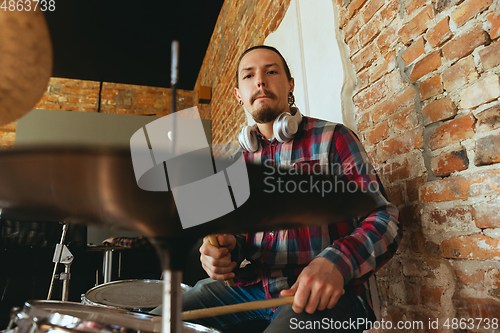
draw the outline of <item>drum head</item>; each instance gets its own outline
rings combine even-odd
[[[162,292],[163,284],[161,280],[123,280],[121,281],[115,281],[103,284],[90,289],[85,295],[90,304],[101,305],[131,310],[147,311],[148,309],[152,309],[162,304]]]

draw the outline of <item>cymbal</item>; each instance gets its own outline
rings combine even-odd
[[[269,191],[266,184],[267,171],[264,167],[247,164],[250,188],[250,198],[237,209],[221,217],[194,227],[183,229],[177,212],[172,192],[153,192],[140,189],[137,184],[132,165],[130,151],[125,150],[60,148],[45,148],[4,151],[0,152],[0,204],[4,218],[33,221],[63,221],[70,223],[105,226],[114,229],[135,230],[150,238],[173,237],[199,238],[212,233],[233,233],[288,229],[338,222],[357,217],[376,208],[375,199],[371,194],[358,191],[334,191],[327,193]],[[321,181],[327,179],[320,176],[298,175],[279,175],[282,182]],[[341,185],[346,180],[330,178]]]
[[[0,126],[15,121],[31,110],[41,98],[46,88],[52,72],[52,48],[48,28],[43,15],[41,11],[8,11],[0,10]]]

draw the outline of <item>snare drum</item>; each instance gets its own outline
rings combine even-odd
[[[84,295],[82,295],[82,303],[90,305],[99,305],[140,312],[148,312],[162,304],[163,284],[163,280],[121,280],[107,283],[97,286],[91,289]],[[181,283],[181,288],[184,292],[192,288]]]
[[[17,314],[15,320],[16,327],[7,333],[58,333],[71,331],[82,332],[109,333],[123,332],[132,333],[138,332],[147,333],[152,333],[161,332],[161,317],[140,313],[130,312],[106,307],[94,306],[71,302],[49,301],[34,301],[26,302],[22,311]],[[211,333],[220,333],[219,331],[199,325],[184,322],[182,333],[189,333],[200,332]]]

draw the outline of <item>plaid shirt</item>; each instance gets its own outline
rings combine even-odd
[[[302,270],[317,256],[326,258],[333,262],[344,277],[345,291],[355,295],[361,295],[366,291],[364,284],[370,276],[393,256],[402,237],[402,229],[398,220],[398,209],[388,201],[381,183],[365,151],[356,136],[348,129],[342,125],[304,116],[298,131],[293,140],[286,143],[266,140],[259,132],[260,149],[254,153],[245,152],[245,158],[247,162],[287,168],[320,167],[325,171],[338,176],[343,176],[366,189],[371,182],[378,182],[380,190],[374,193],[378,208],[373,211],[362,214],[362,218],[341,223],[296,229],[240,235],[236,235],[238,245],[234,255],[241,255],[236,260],[246,259],[252,263],[236,272],[236,285],[247,285],[262,281],[267,297],[277,297],[281,290],[290,288],[295,282]]]

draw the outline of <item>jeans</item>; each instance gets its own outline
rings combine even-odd
[[[290,332],[361,332],[365,329],[365,325],[358,325],[357,319],[364,322],[376,320],[372,310],[361,297],[345,293],[339,300],[334,308],[309,314],[304,311],[298,315],[293,311],[291,305],[280,306],[274,313],[271,308],[237,313],[215,317],[203,318],[192,322],[215,328],[225,333],[237,332],[239,333],[250,332],[254,333],[259,332],[271,333]],[[227,305],[266,299],[265,293],[261,283],[243,287],[226,287],[223,281],[216,281],[209,278],[198,282],[195,287],[183,295],[183,311],[219,306]],[[160,314],[161,311],[154,311]]]

